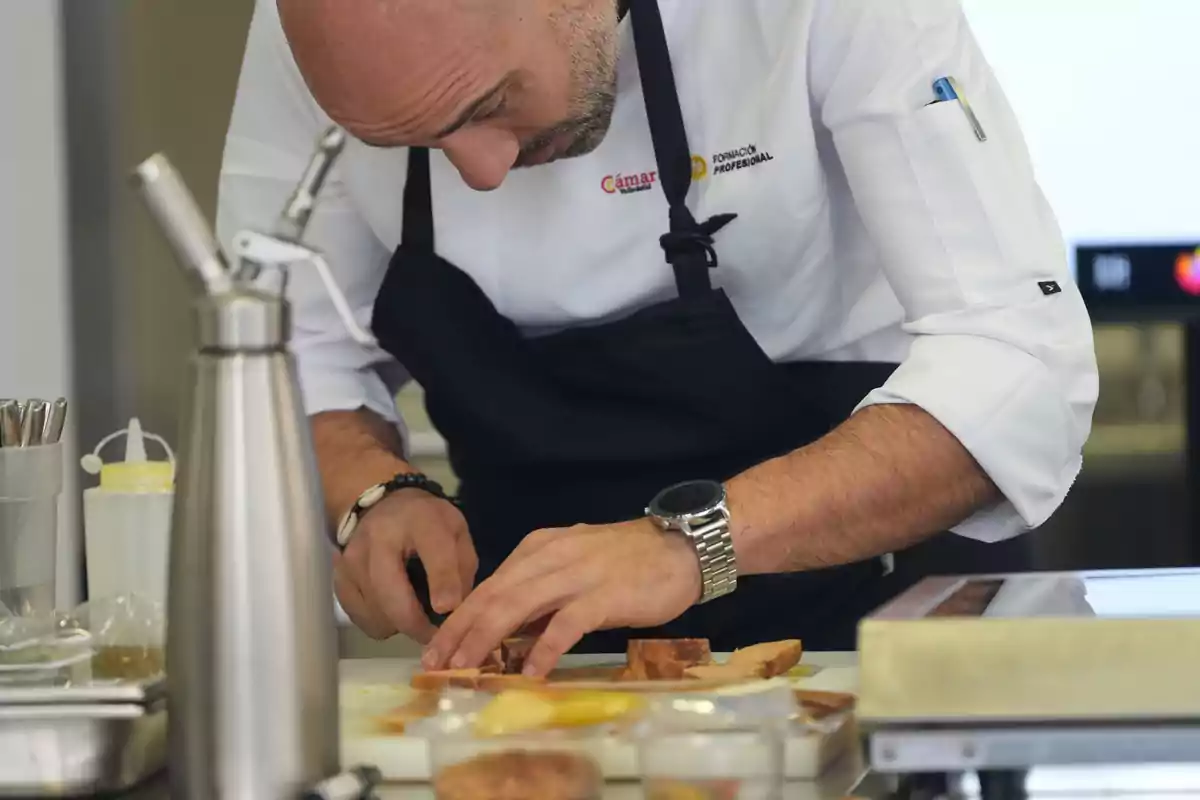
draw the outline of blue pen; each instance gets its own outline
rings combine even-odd
[[[949,76],[941,78],[934,82],[933,87],[937,102],[957,102],[963,110],[976,136],[980,142],[986,142],[988,138],[984,129],[964,93],[960,91],[958,83],[954,78]]]

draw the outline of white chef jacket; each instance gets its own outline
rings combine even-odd
[[[1041,524],[1059,506],[1079,470],[1099,387],[1089,318],[1069,273],[1059,227],[1038,186],[1016,121],[955,0],[660,0],[696,175],[688,202],[698,220],[727,211],[740,216],[716,237],[721,266],[712,273],[759,344],[774,361],[885,361],[902,365],[861,404],[912,403],[929,412],[960,440],[1001,490],[1004,501],[959,525],[956,532],[983,541],[1000,540]],[[512,173],[496,192],[469,190],[443,155],[432,155],[434,216],[439,254],[469,274],[503,314],[531,336],[614,318],[675,296],[674,280],[657,239],[667,228],[667,207],[657,176],[628,20],[622,23],[616,116],[603,146],[588,156]],[[220,179],[219,230],[224,243],[241,227],[269,228],[329,121],[308,93],[283,36],[274,0],[259,0],[251,27]],[[325,252],[360,322],[367,324],[391,252],[400,240],[407,151],[373,149],[354,142],[347,147],[315,214],[307,239]],[[393,397],[407,376],[387,353],[358,345],[348,336],[314,274],[298,271],[289,286],[295,314],[294,349],[308,412],[366,407],[400,424]],[[979,142],[958,103],[931,104],[935,79],[955,76],[985,128],[989,141]],[[1054,282],[1062,292],[1046,295],[1045,282]]]

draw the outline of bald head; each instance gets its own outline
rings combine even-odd
[[[616,11],[612,0],[277,0],[283,27],[296,62],[317,102],[335,122],[366,143],[381,146],[419,145],[443,148],[471,186],[487,189],[498,185],[511,167],[532,165],[592,151],[601,141],[611,119],[614,92]]]

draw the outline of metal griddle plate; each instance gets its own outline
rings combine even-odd
[[[861,623],[859,720],[867,729],[1058,724],[1200,724],[1200,569],[1081,573],[1046,573],[929,579],[911,589]]]
[[[0,706],[75,706],[115,704],[148,706],[165,696],[165,680],[163,675],[143,681],[100,681],[87,684],[60,686],[0,686]]]

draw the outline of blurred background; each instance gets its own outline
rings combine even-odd
[[[22,0],[0,3],[0,93],[6,112],[0,143],[0,396],[68,396],[74,401],[71,435],[84,450],[137,415],[148,429],[176,439],[191,336],[184,282],[125,180],[131,166],[156,150],[167,151],[211,215],[222,144],[253,0],[162,1],[154,0]],[[1188,356],[1190,302],[1200,301],[1182,292],[1128,301],[1131,278],[1161,266],[1163,252],[1186,252],[1200,246],[1200,76],[1194,37],[1200,26],[1200,4],[1193,0],[966,0],[969,18],[1024,124],[1041,180],[1062,222],[1069,249],[1084,248],[1080,283],[1093,301],[1102,384],[1100,404],[1082,475],[1062,510],[1036,535],[1043,568],[1142,567],[1200,563],[1200,523],[1190,522],[1188,436],[1189,381]],[[425,420],[418,386],[400,397],[421,466],[451,482],[436,434]],[[75,501],[66,501],[61,518],[59,603],[70,604],[77,594],[79,532]],[[77,498],[78,484],[63,495]]]

